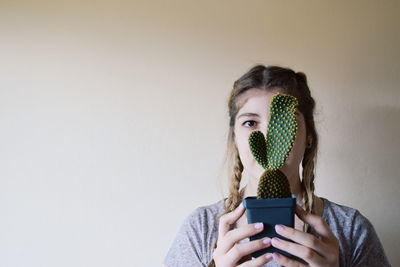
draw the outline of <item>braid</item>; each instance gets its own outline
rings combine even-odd
[[[243,191],[241,192],[239,191],[240,187],[240,183],[242,178],[243,166],[239,156],[239,154],[236,147],[235,146],[234,153],[234,162],[233,171],[231,175],[229,193],[229,195],[226,202],[224,208],[224,212],[219,216],[221,216],[232,211],[238,207],[241,202],[243,198]],[[213,259],[212,260],[209,264],[208,267],[215,267],[215,263]],[[214,246],[213,250],[215,250],[217,244],[216,240]]]
[[[235,149],[235,161],[231,178],[229,191],[229,195],[226,203],[224,213],[228,213],[232,211],[239,205],[242,200],[242,196],[239,191],[240,187],[241,177],[242,179],[243,166],[238,153],[237,149]]]
[[[314,190],[315,192],[315,187],[314,183],[315,177],[314,173],[316,157],[318,146],[318,137],[313,119],[313,115],[315,106],[315,100],[311,97],[310,90],[307,84],[307,79],[306,75],[302,72],[296,72],[295,75],[297,83],[297,87],[299,91],[305,97],[302,97],[303,103],[299,108],[304,113],[305,119],[307,134],[312,137],[312,146],[306,149],[304,153],[302,164],[303,168],[301,185],[303,194],[303,201],[304,207],[306,212],[311,213],[315,213],[315,208],[314,201],[315,197]],[[310,227],[308,224],[304,224],[303,231],[306,232],[310,232]]]
[[[302,187],[303,191],[303,199],[306,213],[315,213],[314,206],[314,199],[315,195],[314,194],[315,188],[314,181],[315,177],[314,172],[315,162],[315,156],[317,149],[317,139],[314,139],[313,147],[307,148],[304,154],[303,163],[302,161],[303,169],[303,178],[301,182]],[[303,232],[308,232],[311,230],[309,224],[304,224]]]

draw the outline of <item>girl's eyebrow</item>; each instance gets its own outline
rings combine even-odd
[[[259,114],[255,113],[244,113],[240,115],[236,118],[238,119],[242,117],[260,117]]]

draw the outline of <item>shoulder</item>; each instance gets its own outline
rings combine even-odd
[[[210,205],[198,207],[191,212],[184,220],[177,235],[164,260],[164,264],[168,266],[206,266],[212,257],[212,248],[218,234],[218,216],[223,213],[224,199]]]
[[[387,259],[381,243],[373,226],[369,219],[363,215],[360,211],[354,208],[332,202],[324,198],[320,198],[324,201],[323,217],[336,237],[338,238],[340,248],[341,258],[346,261],[345,267],[349,264],[352,266],[375,266],[370,264],[380,260],[382,264],[381,266],[387,266]]]
[[[198,207],[191,212],[184,220],[184,225],[188,226],[191,228],[202,229],[206,231],[211,230],[216,227],[218,227],[218,220],[219,216],[223,213],[224,207],[224,200],[222,199],[212,204]]]
[[[332,220],[336,219],[337,221],[349,220],[360,215],[361,215],[359,211],[357,209],[343,205],[334,202],[322,197],[320,197],[323,201],[324,205],[323,210],[323,216],[325,219]]]
[[[339,204],[324,198],[320,198],[324,201],[323,217],[326,221],[329,226],[334,228],[338,228],[345,235],[349,238],[354,238],[355,231],[360,232],[367,232],[373,230],[373,226],[369,220],[357,209],[347,206]]]
[[[355,231],[367,231],[373,229],[371,222],[362,214],[357,209],[347,206],[336,203],[324,198],[320,198],[324,201],[323,217],[326,221],[333,231],[340,231],[348,239],[353,239],[354,237]]]
[[[334,234],[338,239],[342,247],[346,250],[350,249],[352,241],[353,229],[355,225],[364,225],[364,223],[368,221],[358,210],[344,205],[342,205],[321,197],[323,201],[323,212],[322,216]]]

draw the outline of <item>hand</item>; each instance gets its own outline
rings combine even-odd
[[[306,261],[311,266],[315,267],[319,266],[330,267],[339,267],[339,244],[338,240],[334,235],[322,217],[315,215],[306,213],[301,207],[297,206],[296,209],[296,213],[301,220],[309,224],[318,234],[320,238],[315,237],[311,234],[303,232],[293,228],[286,226],[276,225],[275,230],[281,235],[295,242],[294,243],[277,238],[272,238],[272,246],[280,249],[298,257]],[[278,253],[273,253],[274,260],[280,264],[286,266],[307,266],[299,262],[288,258]],[[282,229],[278,228],[281,226]]]
[[[269,252],[267,255],[262,255],[252,260],[250,254],[256,251],[270,246],[270,238],[266,238],[247,242],[246,243],[236,244],[238,241],[256,234],[262,232],[263,228],[263,223],[245,225],[232,230],[230,230],[231,226],[243,215],[245,210],[242,203],[236,209],[229,213],[222,215],[219,221],[219,230],[217,246],[213,253],[213,257],[216,267],[231,267],[236,266],[245,267],[260,266],[272,260],[272,256]]]

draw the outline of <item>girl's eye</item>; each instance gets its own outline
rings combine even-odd
[[[251,127],[249,128],[256,126],[257,123],[255,121],[251,120],[247,121],[246,121],[241,125],[244,125],[246,127]]]

